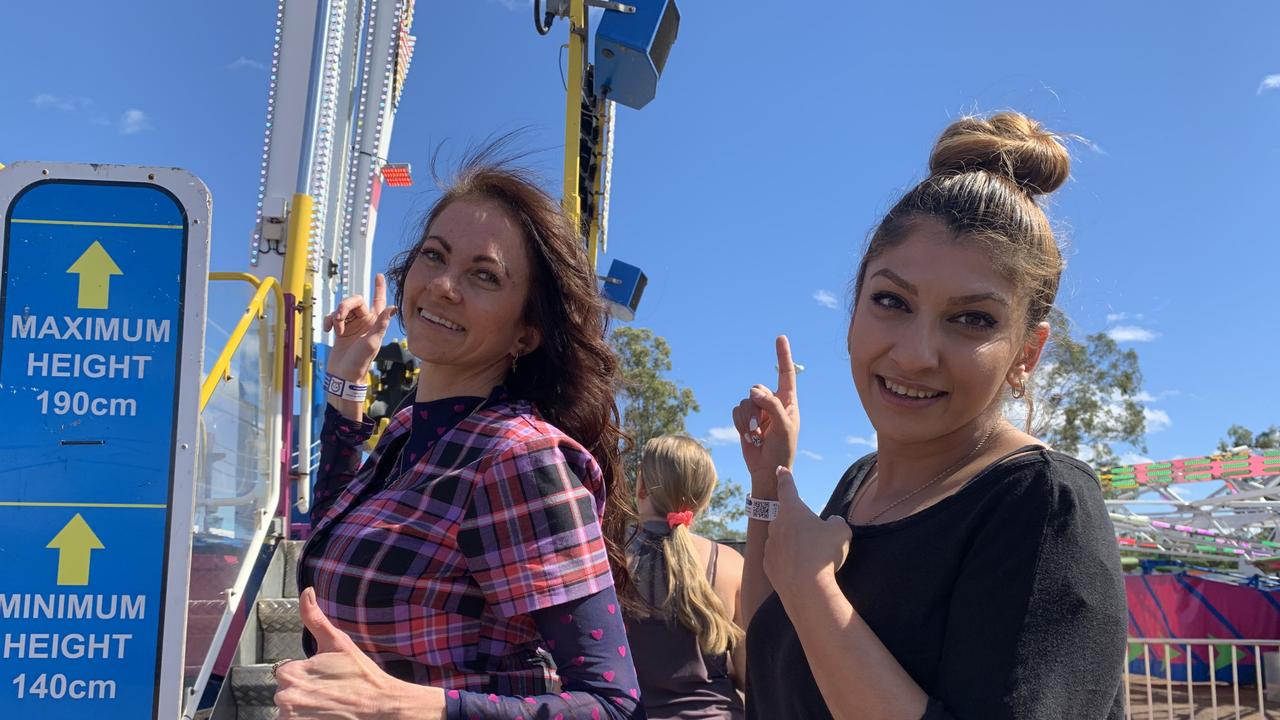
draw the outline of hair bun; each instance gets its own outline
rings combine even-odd
[[[953,123],[942,133],[930,156],[930,171],[932,175],[956,174],[983,170],[1009,178],[1032,196],[1053,192],[1065,182],[1070,173],[1070,156],[1059,138],[1028,117],[1016,112],[1001,112],[988,118],[966,117]]]

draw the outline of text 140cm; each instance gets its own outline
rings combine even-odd
[[[24,699],[28,697],[42,699],[61,699],[66,698],[78,700],[89,699],[114,699],[116,695],[116,682],[111,680],[71,680],[64,675],[43,673],[34,677],[31,683],[27,684],[27,675],[23,673],[16,676],[12,682],[17,688],[17,699]]]

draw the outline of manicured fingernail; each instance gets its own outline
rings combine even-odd
[[[759,429],[759,423],[756,417],[752,417],[749,421],[749,431],[754,432]]]

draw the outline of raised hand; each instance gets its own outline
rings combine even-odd
[[[734,423],[740,436],[744,460],[752,477],[753,495],[757,497],[772,497],[776,481],[775,470],[778,466],[792,467],[795,459],[800,421],[796,383],[796,372],[787,337],[779,336],[776,340],[778,376],[776,389],[772,391],[764,385],[753,385],[748,396],[732,411]]]
[[[277,682],[276,702],[280,720],[380,720],[393,717],[440,718],[444,716],[444,693],[441,689],[409,684],[388,675],[361,650],[347,634],[333,625],[318,607],[313,588],[306,588],[300,596],[300,613],[304,623],[317,642],[317,653],[309,659],[291,661],[278,665],[274,672]],[[412,714],[400,715],[407,709]]]
[[[380,273],[375,276],[373,304],[371,308],[362,296],[351,296],[342,300],[335,311],[323,319],[324,332],[334,330],[334,344],[329,354],[327,370],[330,374],[351,382],[361,382],[368,372],[369,368],[382,344],[391,320],[397,311],[396,306],[386,306],[386,277]]]

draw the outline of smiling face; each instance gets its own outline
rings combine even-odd
[[[880,437],[910,444],[944,436],[999,414],[1007,385],[1026,378],[1038,358],[1047,330],[1026,332],[1026,304],[1014,283],[995,272],[985,250],[976,244],[953,241],[953,233],[935,220],[918,221],[903,241],[869,261],[848,336],[852,375],[865,410]]]
[[[407,333],[409,350],[427,365],[468,377],[494,375],[493,384],[502,381],[514,355],[524,355],[537,347],[539,332],[525,323],[525,305],[531,281],[531,259],[521,230],[504,209],[489,201],[460,199],[449,204],[430,225],[405,278],[401,312]]]

